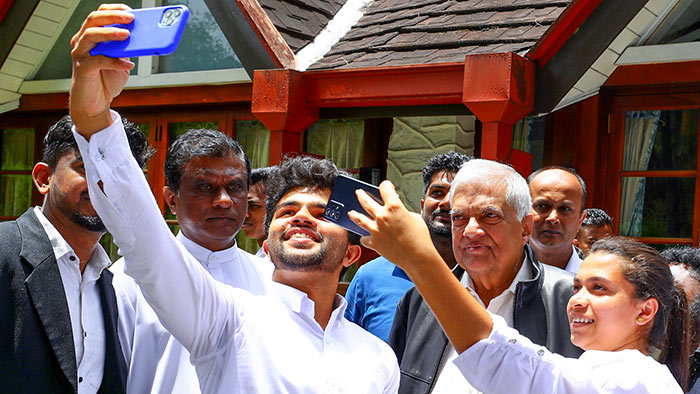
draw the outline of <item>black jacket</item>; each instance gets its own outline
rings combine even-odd
[[[13,393],[77,393],[77,366],[68,306],[59,270],[50,241],[32,208],[15,221],[0,223],[0,392]],[[116,297],[111,283],[112,273],[105,269],[97,282],[104,315],[94,317],[104,319],[106,346],[104,377],[98,393],[124,393],[126,389],[126,366],[117,334],[118,317]]]
[[[560,269],[539,263],[529,246],[525,246],[527,262],[531,267],[534,279],[517,283],[514,304],[514,327],[535,343],[546,346],[550,350],[568,357],[578,357],[583,351],[571,343],[566,307],[568,300],[572,294],[573,275]],[[409,394],[428,393],[432,391],[438,371],[444,362],[449,343],[434,315],[415,287],[400,300],[390,335],[389,342],[397,355],[401,371],[401,377],[399,393]],[[464,270],[457,266],[454,272],[460,279]]]

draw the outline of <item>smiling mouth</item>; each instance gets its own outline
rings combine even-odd
[[[297,228],[292,228],[285,231],[282,235],[282,239],[286,241],[287,240],[305,240],[307,239],[316,242],[321,242],[322,237],[314,231],[309,229]]]
[[[594,322],[594,320],[585,318],[576,317],[571,319],[571,323],[584,324],[590,324]]]

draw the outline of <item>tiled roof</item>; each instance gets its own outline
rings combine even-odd
[[[572,0],[376,0],[366,9],[362,18],[331,50],[324,58],[312,65],[309,69],[350,68],[453,62],[462,62],[467,54],[507,52],[523,53],[529,51]]]
[[[259,3],[290,47],[295,53],[314,39],[333,17],[338,10],[343,6],[345,0],[259,0]]]

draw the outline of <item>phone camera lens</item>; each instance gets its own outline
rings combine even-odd
[[[173,10],[171,9],[169,9],[165,11],[164,18],[168,19],[169,18],[173,16]]]
[[[179,9],[174,9],[173,12],[173,16],[176,18],[180,16],[181,14],[181,10]]]

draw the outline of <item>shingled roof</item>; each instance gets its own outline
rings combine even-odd
[[[296,52],[315,38],[329,22],[344,3],[344,0],[259,0],[260,5],[266,12],[275,26],[283,37],[293,52]]]
[[[465,55],[481,53],[514,52],[522,55],[532,48],[572,0],[375,0],[365,11],[358,23],[319,61],[312,65],[309,69],[351,68],[453,62],[464,62]]]

